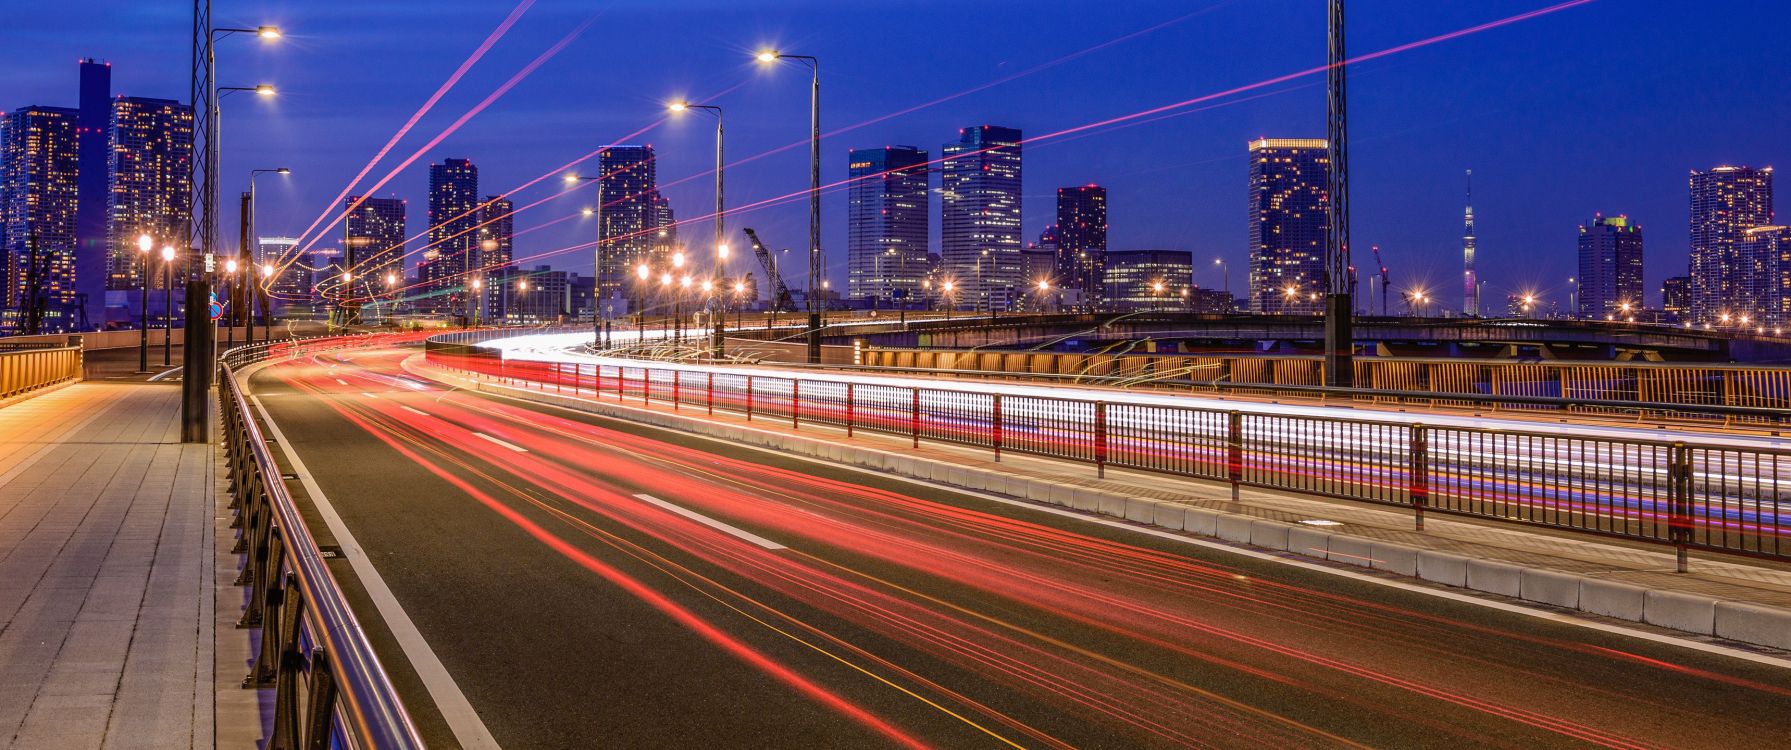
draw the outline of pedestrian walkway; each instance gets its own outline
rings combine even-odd
[[[222,739],[259,737],[254,694],[219,676],[242,668],[217,664],[217,652],[246,653],[247,635],[225,629],[226,643],[219,644],[219,608],[219,562],[216,446],[179,443],[179,387],[120,383],[81,383],[0,409],[0,748],[212,748]],[[219,728],[219,695],[236,721],[237,729]]]

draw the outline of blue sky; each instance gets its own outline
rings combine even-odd
[[[855,125],[921,104],[936,103],[823,140],[824,183],[845,178],[847,148],[908,143],[936,152],[960,127],[988,122],[1042,134],[1230,89],[1323,64],[1323,0],[759,2],[712,0],[540,0],[371,173],[381,176],[579,25],[592,21],[569,45],[379,191],[410,199],[412,233],[424,229],[428,162],[467,157],[480,166],[484,193],[504,192],[596,147],[652,126],[632,141],[656,145],[661,184],[694,177],[666,189],[682,219],[708,212],[712,129],[704,118],[661,120],[664,102],[684,96],[727,108],[730,161],[795,143],[807,134],[805,70],[756,66],[749,55],[764,44],[823,59],[824,131]],[[1381,244],[1397,286],[1441,287],[1458,277],[1464,169],[1472,168],[1487,296],[1532,289],[1563,299],[1574,268],[1575,226],[1597,212],[1627,214],[1644,226],[1651,300],[1661,277],[1685,272],[1688,170],[1721,164],[1791,165],[1790,4],[1771,0],[1598,0],[1584,5],[1352,67],[1352,192],[1358,265],[1368,267],[1367,245]],[[277,23],[289,36],[275,45],[238,37],[220,45],[220,83],[279,85],[276,100],[226,99],[225,196],[235,195],[251,167],[290,166],[286,181],[261,178],[263,234],[296,233],[316,218],[359,169],[514,7],[512,1],[294,1],[218,3],[219,25]],[[1052,220],[1055,187],[1093,182],[1109,186],[1113,249],[1185,249],[1232,262],[1234,289],[1241,289],[1246,247],[1245,142],[1257,136],[1316,137],[1324,134],[1324,91],[1317,75],[1213,101],[1198,111],[1026,146],[1025,228],[1029,238]],[[77,59],[90,55],[113,62],[115,93],[186,98],[187,15],[183,4],[89,0],[74,14],[54,3],[10,9],[0,33],[0,107],[75,103]],[[1546,7],[1550,0],[1356,0],[1351,7],[1351,52],[1366,53]],[[806,150],[797,147],[728,170],[730,204],[800,192],[806,185]],[[729,224],[754,227],[775,246],[802,246],[806,207],[796,201],[741,214]],[[517,238],[518,257],[544,254],[590,238],[589,220],[572,218]],[[835,279],[844,279],[845,195],[824,196],[824,239]],[[575,214],[591,198],[581,191],[517,215],[519,231]],[[543,259],[567,269],[590,268],[588,251]],[[561,188],[550,180],[514,198],[526,204]],[[1209,267],[1196,280],[1216,287],[1220,276]]]

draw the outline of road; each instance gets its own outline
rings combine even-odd
[[[437,387],[404,375],[399,363],[414,349],[314,355],[255,373],[251,387],[493,735],[505,747],[1555,747],[1771,747],[1791,733],[1791,671],[1653,643],[1244,557],[1104,524],[596,417]],[[445,730],[414,676],[399,668],[400,687],[425,729],[445,742]],[[363,609],[385,663],[404,663],[391,635]],[[358,587],[345,562],[333,572]]]

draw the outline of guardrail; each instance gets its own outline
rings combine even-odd
[[[0,401],[48,387],[81,379],[83,371],[83,352],[77,345],[41,348],[20,348],[12,350],[0,350]]]
[[[906,437],[990,449],[994,454],[1021,453],[1092,464],[1098,476],[1113,467],[1228,482],[1232,488],[1257,487],[1410,508],[1420,530],[1426,512],[1470,516],[1670,545],[1677,549],[1681,571],[1691,548],[1791,561],[1791,452],[1696,443],[1622,439],[1174,406],[1127,399],[1097,400],[854,382],[844,378],[791,378],[732,372],[720,367],[663,367],[505,360],[491,348],[432,347],[426,356],[439,365],[522,386],[592,397],[743,414],[747,419],[819,424]]]
[[[284,340],[233,349],[222,356],[218,391],[229,474],[232,507],[241,531],[236,550],[245,556],[237,584],[249,587],[248,601],[239,626],[261,628],[260,649],[244,682],[245,687],[274,688],[274,724],[268,748],[357,748],[361,750],[394,750],[425,747],[285,486],[284,480],[235,376],[235,368],[268,358],[295,356],[315,347],[335,348],[360,337],[327,337],[313,340]]]

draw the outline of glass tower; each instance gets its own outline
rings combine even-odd
[[[848,299],[869,301],[874,305],[900,305],[918,302],[921,292],[921,281],[927,270],[927,249],[929,230],[927,152],[909,145],[867,149],[854,149],[849,152],[848,243]]]
[[[961,129],[959,141],[944,146],[941,167],[941,254],[946,273],[957,281],[957,303],[981,310],[1009,309],[1028,292],[1023,275],[1021,228],[1022,190],[1021,131],[1010,128],[987,125]]]
[[[1691,315],[1695,321],[1712,322],[1741,300],[1743,268],[1737,246],[1745,230],[1773,223],[1772,169],[1724,165],[1705,172],[1692,171],[1690,178],[1690,239]]]
[[[1317,313],[1324,295],[1325,251],[1328,242],[1327,201],[1330,168],[1326,139],[1269,139],[1249,142],[1249,177],[1250,311],[1261,313]]]

